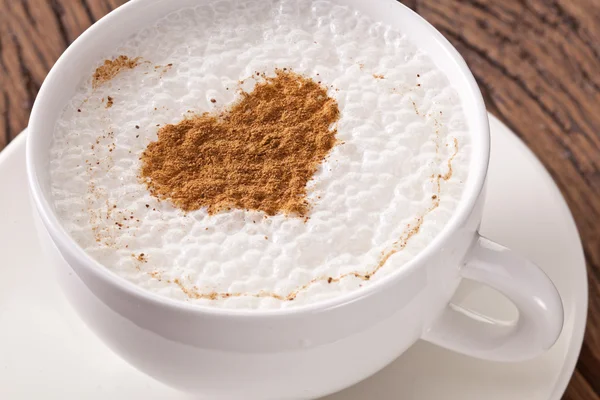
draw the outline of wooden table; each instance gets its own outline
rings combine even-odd
[[[590,292],[590,311],[585,341],[577,367],[564,399],[575,400],[600,400],[600,23],[600,0],[406,0],[405,3],[437,27],[461,52],[477,78],[489,110],[516,132],[538,156],[557,182],[574,215],[582,237],[588,269]],[[92,23],[126,0],[0,0],[0,150],[26,126],[30,110],[40,86],[49,69],[67,46]]]

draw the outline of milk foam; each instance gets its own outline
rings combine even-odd
[[[55,209],[66,230],[86,252],[115,273],[145,289],[174,299],[215,307],[263,309],[292,307],[317,302],[365,287],[401,268],[441,231],[458,204],[466,181],[470,149],[468,128],[458,95],[444,74],[404,33],[346,8],[324,1],[220,1],[173,13],[131,37],[104,58],[124,55],[143,58],[141,65],[92,90],[92,69],[56,124],[51,152],[50,175]],[[337,137],[343,144],[336,145],[307,189],[312,207],[307,221],[278,215],[268,218],[261,212],[234,210],[211,216],[204,209],[186,213],[152,197],[138,178],[140,154],[165,123],[177,123],[186,115],[219,109],[236,100],[238,86],[251,91],[256,71],[271,75],[276,67],[291,69],[329,86],[329,94],[338,101],[341,113]],[[107,108],[108,95],[113,98],[113,106]]]

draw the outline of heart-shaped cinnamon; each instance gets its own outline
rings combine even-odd
[[[149,144],[142,155],[141,177],[153,196],[170,201],[176,206],[186,211],[207,207],[210,214],[231,208],[259,210],[269,215],[280,213],[297,216],[305,216],[309,209],[306,186],[336,142],[334,125],[340,117],[337,103],[320,84],[311,79],[285,69],[277,69],[274,77],[263,77],[250,93],[241,92],[241,99],[225,110],[217,113],[207,113],[183,120],[177,124],[163,126],[158,133],[158,140]]]

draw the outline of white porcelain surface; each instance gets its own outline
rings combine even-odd
[[[417,400],[438,399],[529,399],[533,400],[560,399],[575,365],[584,332],[587,301],[587,284],[582,250],[573,220],[557,189],[539,163],[518,139],[509,133],[496,119],[492,118],[492,148],[488,192],[481,231],[488,237],[506,244],[537,263],[556,284],[565,305],[565,327],[556,345],[545,354],[530,361],[509,364],[477,360],[420,341],[385,369],[363,382],[330,397],[334,399],[356,400],[369,398]],[[0,398],[15,399],[80,399],[132,398],[165,399],[189,398],[145,376],[111,353],[86,327],[67,304],[55,282],[54,275],[36,241],[27,193],[24,165],[24,138],[20,137],[0,154],[0,187],[4,196],[0,196],[0,240],[2,244],[0,294]],[[515,315],[514,307],[494,291],[464,282],[453,299],[455,303],[499,319],[512,319]]]
[[[555,295],[556,289],[551,285],[546,285],[547,276],[534,264],[511,250],[484,237],[479,237],[467,255],[466,264],[461,270],[461,275],[466,279],[484,284],[501,292],[511,300],[520,313],[517,323],[495,319],[450,303],[441,317],[437,319],[431,329],[423,335],[422,339],[461,353],[494,361],[519,361],[533,358],[551,347],[559,336],[563,321],[563,312],[560,298]]]
[[[506,250],[493,250],[488,242],[484,248],[477,232],[483,207],[483,189],[489,154],[489,127],[483,101],[474,79],[459,54],[436,30],[407,8],[392,0],[365,3],[353,0],[338,1],[355,7],[383,22],[401,24],[406,31],[413,32],[416,45],[426,50],[458,88],[472,135],[472,160],[463,198],[451,220],[427,248],[387,278],[358,291],[316,304],[293,309],[261,311],[219,310],[178,302],[147,292],[115,275],[90,257],[68,236],[55,215],[48,190],[48,146],[57,116],[92,63],[101,57],[104,49],[135,31],[141,24],[191,1],[137,0],[127,4],[89,29],[59,59],[45,81],[33,107],[26,149],[26,164],[40,241],[50,264],[54,265],[63,290],[82,319],[114,351],[138,369],[174,387],[211,398],[255,399],[312,398],[341,390],[379,371],[423,336],[447,347],[486,359],[512,361],[533,357],[548,349],[558,336],[563,323],[561,301],[550,280],[533,266]],[[447,305],[463,277],[474,279],[503,292],[520,311],[518,322],[504,323]],[[516,265],[529,271],[515,275]],[[496,261],[517,263],[511,268]]]

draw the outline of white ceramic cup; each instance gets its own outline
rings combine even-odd
[[[83,78],[114,45],[160,17],[180,7],[196,5],[210,0],[133,0],[99,21],[74,42],[56,63],[40,90],[31,115],[27,145],[27,171],[32,200],[36,210],[39,235],[51,262],[57,266],[59,280],[70,302],[89,326],[111,349],[140,370],[171,386],[210,398],[257,399],[312,398],[340,390],[365,378],[387,365],[420,338],[475,357],[500,361],[519,361],[537,356],[552,346],[561,331],[563,316],[561,300],[552,283],[538,267],[511,251],[479,235],[477,231],[480,222],[490,142],[486,110],[475,80],[460,55],[441,34],[412,11],[393,0],[334,0],[359,10],[379,21],[398,26],[441,67],[458,90],[473,137],[470,171],[463,198],[447,226],[421,253],[388,277],[361,290],[323,302],[295,309],[254,311],[213,309],[171,300],[146,291],[116,275],[88,256],[67,233],[57,218],[51,199],[48,170],[50,145],[55,122]],[[519,312],[519,319],[508,325],[453,305],[451,299],[462,278],[470,279],[498,290],[514,303]]]

